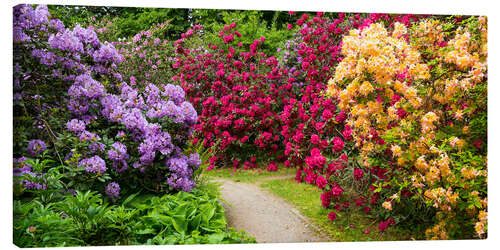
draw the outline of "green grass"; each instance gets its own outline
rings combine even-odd
[[[314,224],[318,226],[321,233],[330,239],[330,241],[372,241],[395,240],[410,240],[412,236],[412,232],[408,230],[397,227],[391,227],[383,233],[379,233],[377,219],[366,214],[363,211],[356,209],[349,213],[349,219],[346,213],[337,213],[337,219],[333,222],[328,219],[328,214],[334,209],[326,209],[321,206],[321,201],[320,196],[322,192],[316,187],[312,185],[304,183],[297,183],[293,178],[281,179],[271,179],[274,177],[284,177],[296,174],[296,169],[290,168],[285,168],[281,166],[276,172],[270,172],[266,170],[259,169],[245,170],[239,169],[235,170],[231,168],[227,169],[215,169],[203,172],[203,175],[205,179],[217,178],[227,179],[232,181],[256,184],[268,192],[280,197],[288,202],[295,207]],[[215,189],[216,187],[206,187],[204,188]],[[367,228],[370,233],[364,233]],[[349,227],[352,224],[354,228]]]
[[[393,240],[411,240],[411,232],[397,227],[391,227],[385,232],[381,234],[378,230],[378,221],[370,217],[361,211],[356,210],[350,213],[350,219],[343,213],[337,213],[337,219],[333,222],[328,219],[328,213],[334,210],[322,208],[320,199],[321,191],[316,187],[309,184],[302,183],[298,183],[293,179],[288,179],[284,180],[272,180],[264,182],[260,186],[271,193],[281,197],[293,205],[305,216],[312,222],[320,227],[322,232],[332,241],[370,241]],[[367,228],[371,231],[366,234],[364,233]],[[349,227],[351,223],[355,228]]]
[[[278,170],[274,172],[266,171],[268,170],[258,169],[245,170],[239,169],[235,170],[231,168],[229,169],[214,169],[209,171],[205,171],[202,175],[213,177],[227,179],[237,182],[252,183],[258,183],[264,181],[265,178],[268,178],[280,176],[293,175],[296,173],[296,169],[292,168],[286,168],[279,166]]]

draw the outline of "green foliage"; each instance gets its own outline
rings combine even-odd
[[[159,196],[134,194],[125,199],[120,205],[109,205],[97,193],[88,191],[84,193],[77,191],[75,196],[66,196],[63,200],[45,205],[37,199],[27,202],[18,200],[14,201],[14,243],[20,247],[80,246],[93,245],[132,245],[155,244],[192,244],[251,243],[256,241],[242,231],[238,232],[227,226],[223,208],[218,201],[216,196],[202,189],[195,189],[190,193],[182,192],[172,195]]]
[[[181,192],[175,195],[166,195],[162,197],[150,197],[131,202],[130,206],[135,207],[140,215],[139,220],[140,227],[136,228],[138,242],[149,244],[198,244],[209,243],[213,244],[247,242],[253,242],[254,240],[239,232],[226,228],[226,220],[224,214],[224,210],[215,197],[195,189],[191,193]]]
[[[129,37],[134,35],[143,30],[148,30],[152,25],[166,22],[169,24],[166,30],[161,34],[160,38],[165,39],[176,39],[182,33],[190,27],[189,16],[189,9],[155,8],[124,8],[120,10],[120,15],[116,22],[118,29],[117,37]]]
[[[14,203],[13,216],[14,214],[14,223],[13,232],[14,244],[20,247],[44,247],[67,246],[75,246],[84,244],[82,240],[74,237],[74,229],[72,226],[72,220],[63,218],[60,213],[56,212],[52,204],[44,205],[38,201],[22,202],[17,199]]]
[[[260,39],[260,37],[264,37],[267,39],[259,50],[270,56],[277,54],[277,49],[282,47],[285,42],[292,37],[294,31],[286,29],[286,24],[282,23],[277,23],[278,19],[274,18],[270,20],[265,18],[265,15],[270,13],[266,12],[253,10],[240,10],[230,11],[195,9],[192,14],[197,21],[204,26],[205,31],[207,31],[203,39],[207,44],[217,40],[218,32],[223,30],[224,26],[232,23],[236,23],[236,28],[242,35],[242,41],[243,46],[248,48],[256,39]],[[284,13],[277,11],[274,16],[278,17]]]
[[[106,214],[110,211],[112,207],[108,207],[107,204],[103,204],[100,195],[90,191],[84,193],[77,191],[76,196],[70,196],[63,202],[57,204],[56,207],[72,219],[75,228],[80,234],[80,236],[85,242],[98,244],[102,242],[101,239],[103,235],[104,227],[105,223],[103,223],[106,219]]]

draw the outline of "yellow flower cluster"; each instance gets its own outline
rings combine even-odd
[[[422,133],[426,133],[429,132],[435,128],[434,124],[433,123],[439,119],[435,113],[433,112],[429,112],[423,116],[421,120],[422,132]]]
[[[428,239],[433,240],[448,240],[448,236],[446,232],[446,226],[444,221],[441,221],[433,227],[426,230],[426,235]]]
[[[473,55],[470,54],[469,51],[471,36],[469,32],[465,31],[466,32],[456,34],[455,38],[449,41],[449,46],[452,46],[453,50],[449,52],[445,55],[445,61],[449,63],[454,63],[458,68],[463,69],[470,67],[473,65],[479,60],[479,56],[477,54]]]
[[[373,24],[361,31],[356,29],[350,31],[349,35],[343,38],[342,53],[345,57],[336,68],[334,77],[330,79],[327,91],[328,95],[338,99],[340,108],[350,111],[351,115],[347,123],[354,128],[356,145],[364,145],[362,152],[363,157],[376,148],[371,142],[363,142],[362,138],[370,138],[371,127],[382,133],[390,122],[398,120],[397,109],[404,108],[406,101],[416,108],[422,104],[422,99],[418,96],[416,87],[410,86],[407,81],[392,80],[401,75],[406,75],[408,80],[415,81],[421,79],[426,79],[430,77],[427,65],[420,63],[420,54],[410,46],[402,36],[407,33],[406,26],[397,22],[391,36],[382,24]],[[377,89],[385,89],[383,95],[387,98],[391,98],[395,93],[403,96],[405,100],[390,107],[386,108],[379,102],[373,100],[370,96]],[[367,79],[367,75],[372,76]]]
[[[469,168],[463,167],[460,171],[462,175],[466,180],[473,179],[479,176],[486,176],[487,172],[484,170],[482,170],[480,171],[474,168]]]
[[[487,213],[485,210],[481,210],[478,215],[479,222],[476,222],[475,227],[476,232],[480,238],[485,234],[485,228],[487,221]]]
[[[449,142],[450,146],[459,148],[459,149],[463,147],[465,145],[465,141],[462,139],[458,139],[460,138],[454,136],[450,138]]]
[[[432,50],[436,50],[437,46],[444,41],[444,37],[443,28],[441,24],[438,20],[425,19],[414,26],[414,29],[412,33],[412,37],[415,41],[412,45],[419,51]]]
[[[480,200],[483,208],[487,208],[487,198],[475,190],[468,189],[470,185],[466,180],[487,176],[486,166],[469,166],[459,169],[452,158],[455,152],[462,152],[469,146],[466,139],[472,134],[467,122],[475,111],[467,107],[478,106],[468,99],[467,91],[479,84],[485,84],[487,73],[486,18],[478,17],[481,40],[473,39],[469,28],[458,28],[450,41],[447,40],[441,21],[427,19],[408,29],[404,24],[395,23],[392,33],[381,24],[376,23],[362,30],[353,29],[343,40],[342,53],[345,57],[336,67],[334,76],[328,81],[327,95],[337,100],[341,109],[348,111],[347,124],[353,128],[355,145],[360,148],[362,160],[367,167],[370,158],[386,149],[378,145],[371,139],[374,130],[382,137],[388,132],[387,126],[391,123],[390,136],[392,140],[387,146],[397,164],[408,171],[408,175],[402,178],[406,180],[410,179],[413,188],[419,189],[428,203],[438,209],[442,215],[438,224],[428,230],[429,238],[436,239],[448,239],[447,231],[452,223],[445,222],[458,214],[457,202],[464,202],[468,194]],[[479,216],[475,226],[479,238],[486,233],[486,210],[468,209],[468,213]],[[444,126],[452,126],[455,132],[444,138],[439,134]],[[384,202],[381,207],[391,211],[394,205],[392,199]],[[425,58],[421,56],[420,51],[426,54]],[[428,65],[436,69],[431,72]],[[393,100],[390,106],[386,100]],[[396,100],[392,99],[396,95],[400,96]]]

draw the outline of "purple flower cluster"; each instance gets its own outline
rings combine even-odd
[[[194,125],[197,121],[197,113],[191,103],[184,101],[180,106],[180,111],[182,114],[186,123],[190,125]]]
[[[110,62],[117,63],[121,63],[123,60],[123,56],[118,53],[118,52],[112,44],[107,43],[107,44],[102,45],[99,49],[94,52],[93,57],[95,62],[102,63]]]
[[[189,158],[187,160],[187,164],[195,169],[197,169],[201,164],[202,163],[198,153],[193,153],[195,154],[190,154]]]
[[[83,74],[76,77],[74,83],[68,90],[69,96],[73,99],[95,99],[99,98],[104,95],[105,89],[103,85],[91,77],[90,74]]]
[[[62,32],[59,32],[55,34],[51,34],[48,41],[49,44],[52,49],[57,49],[61,51],[84,53],[84,46],[83,44],[77,36],[70,30],[67,29]]]
[[[56,54],[50,51],[39,49],[35,49],[31,51],[31,54],[32,56],[40,59],[40,63],[50,67],[55,65],[58,61],[62,61]]]
[[[44,141],[38,139],[34,139],[29,142],[27,149],[29,154],[33,157],[35,157],[42,152],[46,150],[46,145]]]
[[[181,154],[172,157],[165,162],[170,171],[172,172],[170,176],[167,180],[168,184],[172,187],[183,190],[183,191],[188,192],[194,187],[195,183],[192,179],[193,169],[189,168],[188,159],[185,155]]]
[[[100,157],[96,155],[95,156],[88,158],[83,159],[79,162],[79,166],[81,166],[85,167],[86,172],[89,173],[96,173],[103,174],[106,170],[106,164],[104,160]]]
[[[185,97],[185,93],[181,86],[176,85],[168,84],[164,86],[164,88],[163,95],[167,96],[177,105],[184,101]]]
[[[46,184],[42,183],[35,182],[33,181],[23,180],[24,187],[29,190],[45,190],[47,188]]]
[[[117,173],[120,173],[126,170],[128,165],[127,160],[129,159],[129,155],[127,153],[127,149],[125,145],[119,142],[116,142],[112,144],[113,149],[109,150],[108,151],[108,157],[113,163],[113,167]]]
[[[27,160],[26,157],[21,157],[19,158],[14,158],[13,160],[14,164],[13,173],[14,176],[21,176],[26,173],[31,173],[32,167],[31,165],[26,163],[25,161]]]
[[[105,150],[105,146],[104,144],[99,142],[94,141],[92,142],[91,142],[88,148],[89,148],[89,152],[88,153],[92,154],[96,154],[104,151]]]
[[[138,89],[134,89],[125,83],[122,83],[120,96],[109,94],[101,99],[102,109],[100,113],[110,121],[122,123],[128,131],[138,135],[142,140],[138,148],[140,155],[140,165],[145,166],[153,165],[157,151],[164,155],[168,155],[172,153],[174,149],[170,134],[162,129],[161,124],[149,122],[147,118],[152,119],[160,119],[164,117],[169,117],[176,123],[185,123],[185,127],[188,128],[196,122],[197,114],[193,107],[188,103],[178,99],[184,96],[183,88],[167,87],[173,91],[168,92],[166,91],[162,92],[159,88],[152,84],[147,85],[143,93],[139,93]],[[173,98],[180,106],[170,100],[164,100],[163,97]],[[174,86],[170,84],[166,86]],[[133,165],[138,167],[138,164]]]
[[[90,44],[93,48],[98,47],[100,46],[100,42],[96,34],[93,29],[89,28],[86,29],[81,27],[78,25],[76,26],[75,26],[72,32],[74,36],[78,38],[81,42],[85,44]]]
[[[21,158],[14,158],[13,161],[14,165],[13,172],[13,176],[16,177],[26,176],[30,179],[39,179],[39,181],[43,181],[43,175],[41,174],[36,174],[32,171],[32,167],[30,164],[26,163],[27,158],[23,157],[19,157]],[[14,182],[18,183],[23,185],[25,189],[30,190],[44,190],[47,188],[46,184],[38,182],[34,180],[32,180],[23,179]]]
[[[115,182],[111,182],[106,186],[105,191],[106,194],[109,198],[114,200],[114,199],[118,198],[120,190],[120,185]]]
[[[115,161],[120,161],[128,159],[129,157],[127,153],[127,149],[125,145],[119,142],[116,142],[112,144],[113,149],[109,150],[108,151],[108,156],[110,160]]]
[[[79,134],[79,140],[83,142],[88,141],[95,141],[100,140],[100,139],[99,135],[96,134],[85,130],[80,133]]]
[[[72,120],[67,122],[67,129],[72,132],[77,133],[79,133],[85,131],[86,126],[85,122],[77,119],[72,119]]]
[[[30,5],[24,4],[22,5],[18,5],[14,7],[14,11],[13,34],[14,42],[21,42],[30,41],[31,39],[29,35],[24,32],[27,30],[32,29],[40,26],[45,24],[49,24],[49,20],[50,14],[46,5],[40,5],[34,10]]]

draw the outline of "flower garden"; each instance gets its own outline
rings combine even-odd
[[[413,239],[485,239],[488,233],[487,214],[487,18],[482,16],[440,16],[436,15],[276,12],[271,25],[259,24],[265,15],[256,11],[229,12],[204,10],[194,11],[190,26],[180,27],[174,18],[163,19],[126,35],[127,22],[118,15],[96,15],[97,11],[77,21],[68,19],[56,6],[17,5],[13,9],[13,103],[14,139],[13,143],[14,243],[22,247],[129,245],[158,244],[254,243],[252,236],[228,226],[216,189],[205,174],[220,169],[236,172],[292,170],[298,183],[306,183],[318,191],[325,223],[335,223],[353,213],[365,214],[377,226],[379,234],[398,228],[415,228]],[[182,16],[174,10],[169,15]]]

